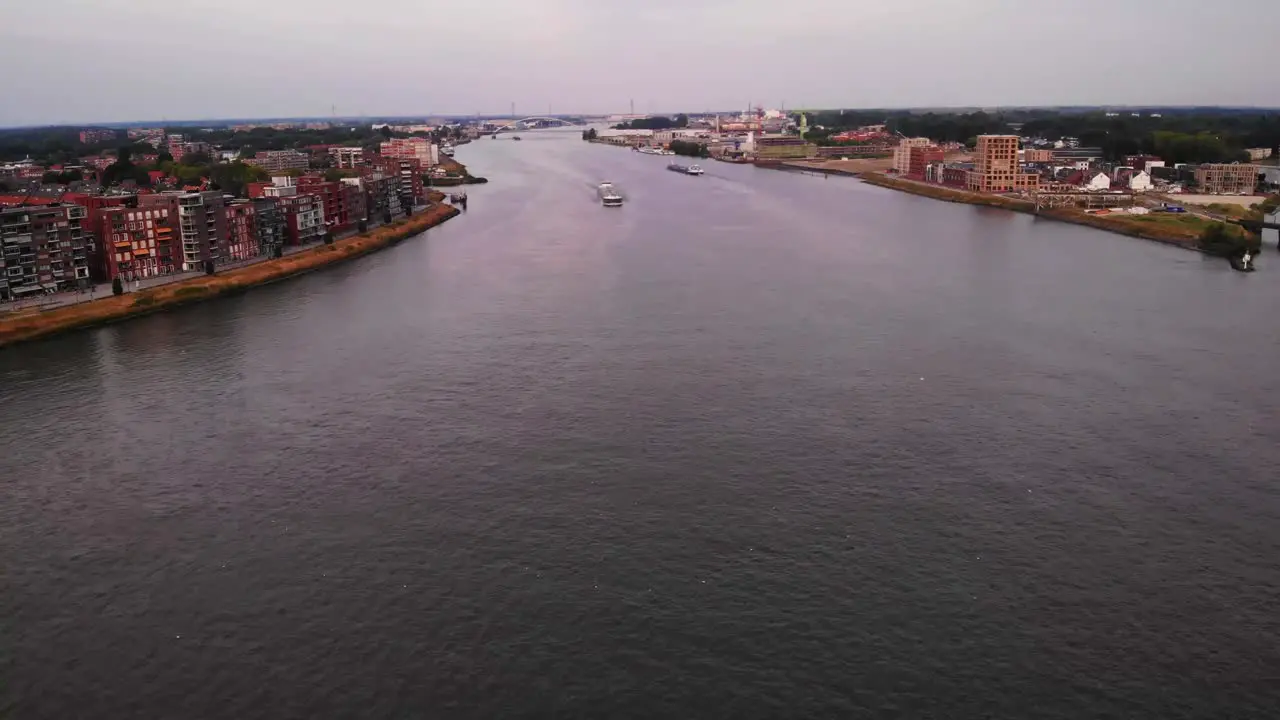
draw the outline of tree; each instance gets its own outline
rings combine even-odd
[[[171,163],[175,161],[171,153],[166,150],[159,153],[156,161],[158,165],[167,162]]]
[[[112,281],[112,291],[113,295],[118,296],[122,295],[124,291],[123,287],[123,283],[119,277],[115,277]]]
[[[378,129],[383,138],[388,139],[388,140],[392,138],[393,132],[387,124]]]
[[[1240,227],[1219,222],[1213,222],[1204,229],[1199,239],[1199,247],[1201,251],[1214,256],[1232,258],[1242,257],[1247,251],[1256,254],[1260,249],[1260,237],[1246,234]]]
[[[184,165],[198,166],[209,165],[213,163],[213,159],[209,153],[205,152],[192,152],[184,155],[180,163]]]
[[[598,134],[595,128],[590,128],[582,132],[582,136],[584,140],[590,141],[597,140]]]

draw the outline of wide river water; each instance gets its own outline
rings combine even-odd
[[[0,352],[0,717],[25,718],[861,718],[1268,718],[1280,713],[1280,265],[1269,252],[1252,276],[1176,248],[1005,212],[937,202],[857,183],[708,162],[703,178],[666,172],[666,159],[581,142],[576,132],[545,132],[460,147],[457,157],[492,183],[471,189],[470,213],[382,253],[327,271],[214,302]],[[618,182],[629,198],[623,209],[601,208],[593,189],[602,179]]]

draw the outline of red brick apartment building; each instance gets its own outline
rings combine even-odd
[[[133,280],[171,273],[181,269],[180,253],[175,251],[177,219],[176,203],[167,202],[135,207],[117,206],[97,210],[100,220],[99,228],[106,280],[112,280],[118,277],[124,280]]]
[[[327,181],[318,176],[302,176],[297,181],[298,193],[318,196],[323,200],[325,225],[330,233],[341,232],[355,226],[360,221],[366,219],[364,194],[359,186],[337,181]]]
[[[226,249],[230,260],[243,260],[255,257],[260,253],[256,232],[255,204],[249,200],[233,201],[224,208],[227,232]]]
[[[922,181],[925,179],[926,171],[930,164],[943,162],[945,155],[943,149],[935,145],[929,146],[914,146],[909,148],[908,167],[906,177],[910,179]]]

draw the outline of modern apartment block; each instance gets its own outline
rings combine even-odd
[[[1018,159],[1019,139],[1017,135],[982,135],[977,138],[977,146],[975,152],[975,169],[969,173],[967,189],[971,191],[989,193],[1002,193],[1017,190],[1038,187],[1039,176],[1032,173],[1022,173]]]
[[[244,163],[256,166],[268,171],[277,171],[291,169],[308,169],[310,165],[310,157],[307,153],[291,150],[278,150],[274,151],[259,151],[254,158],[245,159]]]
[[[417,159],[403,159],[382,157],[375,165],[385,175],[398,179],[397,191],[402,209],[407,213],[411,212],[412,208],[425,201],[426,191],[422,178],[422,166]]]
[[[359,188],[337,181],[326,181],[320,176],[301,176],[297,182],[298,192],[315,195],[323,199],[326,227],[329,233],[341,232],[353,227],[360,221],[366,218],[365,211],[366,205],[364,195]]]
[[[290,196],[283,196],[276,199],[285,224],[286,242],[290,245],[300,245],[322,241],[325,234],[324,203],[320,197],[308,194],[297,194]]]
[[[429,140],[419,137],[389,139],[380,145],[380,155],[385,158],[391,158],[418,161],[422,168],[429,168],[438,162],[438,152]]]
[[[173,192],[139,196],[139,206],[152,206],[170,203],[176,204],[180,245],[174,257],[174,265],[182,271],[204,270],[206,261],[212,261],[215,266],[228,261],[225,203],[222,193],[217,190],[191,193]]]
[[[226,247],[228,259],[233,261],[249,259],[260,255],[255,214],[256,210],[254,202],[247,200],[238,200],[227,203],[224,209],[227,232]]]
[[[251,201],[254,206],[255,232],[260,251],[263,255],[274,256],[277,248],[282,249],[286,239],[287,231],[285,219],[276,199],[263,197]]]
[[[328,149],[328,153],[332,161],[333,167],[341,169],[354,169],[363,163],[363,149],[359,147],[333,147]]]
[[[930,165],[943,162],[945,158],[945,153],[942,148],[935,145],[927,145],[925,146],[914,146],[909,148],[907,169],[904,175],[910,179],[921,181],[925,180],[926,172]]]
[[[178,235],[176,229],[178,222],[176,203],[169,202],[145,206],[117,206],[100,209],[98,224],[103,252],[106,280],[118,278],[133,280],[171,273],[180,268],[180,254],[176,249]]]
[[[91,236],[83,228],[87,210],[75,205],[43,207],[19,207],[0,210],[0,300],[12,300],[36,294],[89,286],[90,281],[90,256],[93,244]]]
[[[171,141],[168,145],[168,149],[175,161],[180,161],[186,156],[198,153],[202,153],[210,155],[214,154],[214,149],[211,144],[204,142],[175,142]]]
[[[404,211],[400,202],[398,178],[374,171],[368,171],[358,181],[364,190],[366,205],[366,216],[378,222],[388,223],[404,215]],[[343,181],[351,185],[356,179],[347,179]]]
[[[1256,189],[1260,172],[1259,166],[1251,164],[1202,164],[1195,169],[1195,181],[1200,191],[1211,194],[1252,194]]]
[[[915,147],[926,147],[934,144],[932,140],[926,137],[918,137],[916,138],[905,138],[893,149],[893,163],[892,167],[895,172],[901,175],[905,175],[909,172],[911,149]]]

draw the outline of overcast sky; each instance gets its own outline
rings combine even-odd
[[[1274,20],[1279,0],[628,0],[38,0],[0,0],[1,125],[287,116],[358,115],[506,112],[513,101],[519,114],[626,112],[632,99],[638,112],[740,108],[750,102],[768,107],[884,107],[1097,104],[1220,104],[1280,106]]]

